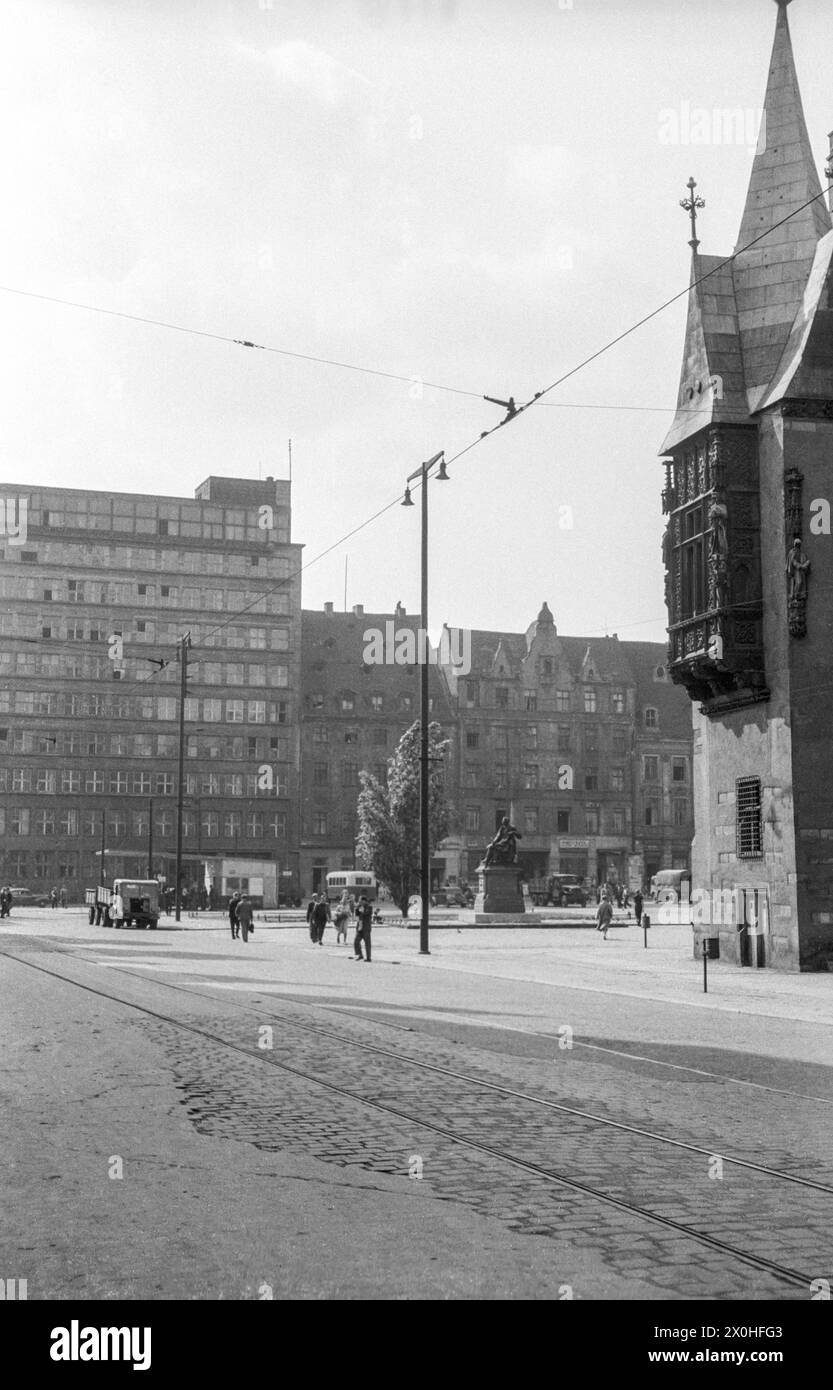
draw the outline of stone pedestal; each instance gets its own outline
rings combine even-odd
[[[525,915],[526,909],[521,883],[521,870],[515,865],[493,865],[478,869],[478,890],[474,906],[476,924],[481,916],[505,915],[512,918]]]

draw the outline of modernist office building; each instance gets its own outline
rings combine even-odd
[[[107,874],[163,874],[174,883],[181,638],[189,633],[185,719],[184,883],[196,893],[210,875],[220,893],[242,880],[269,899],[280,882],[287,896],[297,891],[297,790],[300,641],[300,547],[290,543],[290,483],[210,477],[192,499],[9,485],[0,488],[5,533],[0,538],[0,786],[4,794],[0,817],[3,880],[42,889],[63,885],[75,899],[99,878],[103,835]]]

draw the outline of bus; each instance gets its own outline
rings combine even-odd
[[[364,870],[342,870],[326,874],[327,899],[332,903],[338,901],[346,889],[348,896],[352,895],[356,901],[364,894],[371,903],[377,900],[377,881],[375,876],[372,872]]]

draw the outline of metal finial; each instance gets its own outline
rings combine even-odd
[[[692,176],[689,180],[687,186],[690,191],[690,198],[680,200],[680,205],[690,216],[692,237],[689,243],[693,251],[696,251],[700,243],[697,237],[697,212],[706,206],[705,199],[695,194],[696,182]]]

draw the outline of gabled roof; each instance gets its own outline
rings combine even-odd
[[[805,298],[819,247],[831,233],[831,217],[826,207],[806,127],[796,73],[786,9],[789,0],[780,0],[758,147],[754,160],[734,258],[723,264],[724,258],[694,255],[682,371],[676,413],[660,453],[666,453],[710,424],[742,421],[779,396],[796,372],[811,306]],[[812,294],[821,299],[818,277]]]

